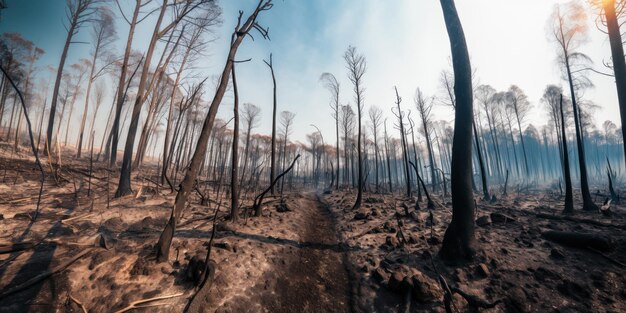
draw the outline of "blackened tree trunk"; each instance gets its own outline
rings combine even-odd
[[[357,144],[358,172],[357,197],[352,208],[353,210],[360,208],[361,204],[364,185],[363,169],[362,146],[362,126],[363,98],[363,92],[362,79],[366,69],[366,61],[364,56],[357,53],[355,47],[349,46],[344,56],[348,70],[349,71],[348,76],[354,87],[356,106],[357,104]]]
[[[620,27],[617,18],[615,8],[615,0],[605,0],[602,1],[609,37],[610,46],[611,46],[613,70],[616,84],[622,125],[626,125],[626,62],[624,56],[624,52]],[[623,138],[626,138],[626,127],[621,127]],[[622,145],[624,150],[626,156],[626,145]]]
[[[235,66],[233,63],[231,72],[234,100],[233,112],[234,118],[232,152],[231,186],[231,220],[234,222],[238,221],[239,215],[239,207],[238,202],[239,198],[238,159],[239,137],[239,114],[238,110],[239,100],[238,93],[235,70]]]
[[[156,47],[157,42],[160,37],[160,28],[167,6],[167,0],[164,1],[157,19],[150,43],[148,49],[143,67],[136,97],[131,116],[128,134],[126,139],[124,152],[120,174],[120,178],[117,190],[114,197],[120,197],[132,193],[131,184],[132,158],[137,130],[142,106],[147,96],[146,90],[152,57]],[[114,154],[117,152],[113,149],[110,153]]]
[[[396,105],[398,112],[396,114],[399,120],[399,128],[401,137],[401,141],[405,172],[406,192],[406,196],[410,198],[412,193],[411,192],[411,181],[409,163],[406,139],[403,118],[403,113],[400,107],[401,99],[395,86],[394,88],[396,95]]]
[[[390,193],[393,192],[393,186],[391,172],[390,155],[389,150],[388,139],[386,123],[386,119],[385,118],[384,125],[384,130],[385,142],[384,140],[385,148],[386,160],[387,170],[387,174],[389,190]]]
[[[569,158],[565,130],[565,126],[563,110],[563,98],[561,94],[560,101],[561,133],[562,139],[562,154],[565,186],[566,190],[564,208],[563,213],[573,213],[574,210],[573,205],[573,196],[571,178],[570,171]]]
[[[269,67],[271,72],[273,85],[273,102],[272,125],[271,145],[270,178],[270,182],[274,181],[276,170],[276,162],[275,158],[276,150],[276,124],[277,104],[277,100],[276,81],[273,67],[272,54],[270,54],[269,62],[264,60],[265,64]],[[271,194],[274,195],[275,193],[275,188],[273,184],[271,187]]]
[[[487,177],[481,150],[479,141],[478,140],[478,134],[474,123],[472,120],[472,125],[475,143],[476,147],[476,151],[479,163],[479,167],[481,175],[481,180],[483,192],[483,199],[487,201],[491,198],[490,197],[488,187]]]
[[[471,144],[472,136],[473,106],[471,66],[463,29],[453,0],[440,0],[444,18],[450,42],[455,80],[454,89],[456,101],[455,118],[451,166],[451,183],[453,212],[452,219],[445,233],[440,254],[441,258],[448,261],[458,261],[472,259],[475,253],[474,220],[474,202],[471,184],[472,170],[472,149]]]
[[[237,50],[244,39],[252,28],[259,29],[264,32],[262,33],[263,37],[267,37],[267,30],[264,30],[256,24],[256,18],[261,11],[269,10],[272,6],[271,0],[260,0],[255,10],[248,18],[244,24],[240,27],[242,12],[241,10],[237,25],[233,34],[233,38],[223,71],[213,99],[210,106],[199,136],[195,150],[182,182],[181,182],[169,220],[162,233],[156,246],[156,251],[157,261],[160,262],[167,260],[169,256],[169,251],[176,227],[176,224],[179,219],[188,197],[196,180],[200,165],[204,159],[208,143],[209,135],[214,123],[217,112],[227,88],[231,71],[233,66]]]
[[[54,129],[54,123],[56,115],[56,109],[60,86],[63,74],[64,67],[67,56],[68,51],[73,37],[76,33],[78,25],[79,14],[76,11],[71,17],[66,38],[59,65],[57,69],[57,73],[53,89],[53,93],[52,97],[47,130],[47,145],[45,151],[49,152],[49,151],[52,146],[53,135]]]
[[[127,39],[124,56],[120,72],[120,78],[119,80],[116,98],[116,106],[114,119],[110,135],[111,137],[110,149],[108,143],[107,146],[111,154],[109,165],[114,166],[116,162],[119,137],[120,122],[121,114],[124,103],[127,86],[126,76],[131,50],[135,27],[137,23],[138,16],[141,6],[141,0],[136,0],[136,3],[132,19],[129,25],[129,33]],[[139,68],[138,64],[137,70]]]
[[[581,190],[583,202],[583,210],[588,211],[597,211],[599,208],[593,202],[589,191],[589,187],[586,167],[586,163],[583,142],[579,111],[576,99],[576,95],[574,89],[574,85],[569,62],[569,57],[566,50],[564,50],[565,63],[570,90],[575,125],[577,145],[579,169],[580,169],[581,186]],[[564,141],[566,140],[564,136]]]

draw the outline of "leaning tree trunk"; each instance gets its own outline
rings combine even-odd
[[[615,10],[615,0],[603,0],[604,9],[612,55],[612,60],[615,80],[617,88],[618,99],[620,111],[620,116],[622,125],[626,125],[626,62],[624,56],[624,52],[621,33]],[[626,138],[626,127],[621,127],[623,138]],[[625,153],[626,155],[626,145],[622,145]]]
[[[561,130],[561,135],[564,140],[562,140],[563,155],[562,157],[563,161],[564,177],[566,191],[565,198],[564,208],[563,213],[574,213],[573,203],[573,199],[571,177],[570,172],[569,159],[566,136],[565,131],[564,119],[563,108],[563,99],[561,94],[560,100]]]
[[[475,253],[474,220],[474,202],[471,184],[472,172],[472,148],[471,144],[472,136],[473,106],[471,66],[463,29],[453,0],[440,0],[451,47],[454,73],[454,89],[456,101],[455,118],[451,166],[451,182],[453,214],[452,219],[445,233],[441,249],[439,254],[442,259],[450,261],[457,261],[471,259]]]
[[[131,115],[131,120],[126,141],[120,174],[120,178],[117,190],[116,189],[115,197],[120,197],[132,193],[131,184],[132,158],[141,109],[147,95],[146,90],[146,86],[150,69],[150,65],[152,58],[159,36],[159,30],[166,10],[165,5],[163,7],[157,20],[149,46],[146,55],[145,61],[143,67],[139,84],[135,101]],[[115,149],[111,153],[116,154]]]
[[[254,11],[248,18],[244,25],[239,28],[239,22],[235,30],[227,59],[217,88],[201,130],[193,156],[185,174],[183,181],[181,182],[169,220],[160,236],[159,240],[156,246],[155,245],[157,261],[160,262],[168,260],[171,243],[176,229],[176,224],[179,219],[189,194],[193,189],[199,168],[205,156],[209,137],[220,104],[226,91],[237,51],[241,43],[256,22],[256,18],[262,10],[267,10],[271,8],[271,0],[261,0]],[[241,11],[239,21],[241,20]]]
[[[75,14],[69,26],[66,39],[58,68],[54,86],[50,109],[49,118],[47,129],[47,147],[49,147],[45,150],[49,155],[49,149],[52,145],[52,140],[54,129],[54,122],[56,114],[56,109],[58,96],[63,73],[64,66],[67,56],[68,50],[75,32],[78,21],[77,20],[78,16]]]
[[[86,122],[89,105],[90,95],[92,84],[94,80],[94,76],[96,63],[100,46],[99,43],[96,47],[92,61],[92,65],[90,70],[88,84],[86,92],[85,100],[84,109],[82,117],[77,146],[77,151],[76,158],[81,159],[82,145],[84,134],[84,130]]]
[[[110,147],[107,141],[107,148],[110,149],[110,158],[109,165],[114,166],[116,162],[119,137],[120,120],[123,106],[124,104],[127,86],[126,77],[127,69],[131,52],[132,41],[133,41],[135,27],[137,23],[138,14],[141,7],[141,2],[137,1],[131,22],[129,26],[129,33],[127,39],[124,56],[121,68],[115,104],[115,116],[110,134],[111,138],[111,142]],[[139,64],[137,68],[135,71],[139,68]],[[132,76],[131,78],[128,80],[132,80]]]

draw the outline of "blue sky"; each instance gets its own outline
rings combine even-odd
[[[238,59],[252,58],[251,62],[240,64],[237,69],[241,101],[254,103],[262,108],[262,117],[258,132],[269,133],[271,129],[272,84],[269,70],[262,60],[273,53],[278,89],[278,111],[288,110],[296,113],[294,139],[303,141],[306,134],[316,131],[310,124],[319,126],[328,142],[334,142],[334,123],[330,115],[328,93],[318,81],[322,72],[331,72],[341,81],[341,104],[354,103],[342,56],[348,45],[354,45],[367,59],[368,67],[365,77],[365,112],[372,104],[381,107],[387,117],[392,118],[390,110],[394,100],[393,86],[398,86],[405,108],[414,110],[413,96],[418,86],[427,95],[439,95],[439,77],[441,70],[449,68],[449,45],[438,1],[414,0],[383,1],[379,0],[315,0],[275,0],[274,9],[262,13],[258,23],[269,28],[271,40],[267,41],[255,34],[255,41],[247,39],[238,52]],[[547,83],[563,84],[555,61],[556,51],[547,38],[546,25],[554,4],[565,1],[533,0],[457,0],[457,7],[465,30],[472,62],[481,83],[490,84],[501,91],[513,84],[518,84],[527,94],[534,107],[527,122],[538,126],[546,123],[546,114],[539,100]],[[0,32],[19,32],[46,51],[39,63],[38,77],[50,76],[47,65],[57,66],[65,37],[65,0],[8,0],[8,9],[3,12]],[[232,30],[239,10],[244,10],[244,17],[256,6],[257,0],[221,0],[224,24],[215,31],[216,41],[209,45],[207,53],[196,65],[200,76],[214,76],[220,73],[224,63]],[[608,119],[619,125],[616,90],[612,79],[592,74],[596,88],[585,93],[585,97],[604,107],[595,115],[597,125]],[[582,49],[593,59],[597,68],[611,54],[606,36],[590,24],[590,40]],[[132,49],[145,51],[152,28],[149,18],[138,27]],[[89,54],[89,45],[78,44],[71,46],[68,65]],[[119,17],[116,26],[120,39],[116,44],[116,51],[122,53],[128,29]],[[219,115],[226,120],[232,115],[232,97],[228,96],[222,104]],[[450,109],[439,107],[434,110],[436,119],[453,120]],[[99,113],[102,131],[110,102],[106,101]],[[77,40],[89,40],[89,32],[86,26],[79,34]],[[120,0],[129,15],[133,0]],[[77,103],[75,116],[80,116],[82,100]],[[213,89],[208,86],[206,99],[211,99]],[[590,13],[590,23],[595,17]]]

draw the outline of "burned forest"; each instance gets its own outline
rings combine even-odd
[[[626,118],[626,0],[433,1],[159,0],[0,0],[0,312],[603,312],[626,312]]]

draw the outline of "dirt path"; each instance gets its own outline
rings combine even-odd
[[[313,192],[300,199],[298,209],[306,220],[306,227],[302,229],[301,238],[297,251],[293,254],[284,256],[287,265],[287,270],[277,268],[276,271],[284,271],[284,273],[278,273],[275,290],[272,296],[266,296],[262,301],[267,312],[350,312],[350,287],[349,276],[343,261],[344,251],[337,238],[331,214],[317,199]]]

